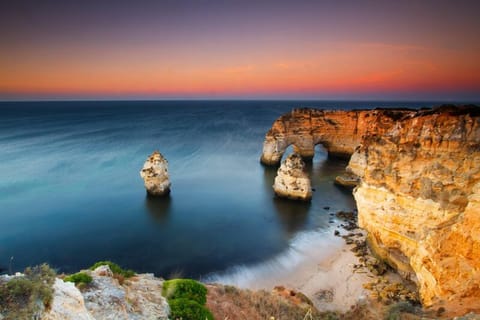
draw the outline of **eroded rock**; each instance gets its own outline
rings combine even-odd
[[[345,172],[345,173],[336,177],[334,183],[337,185],[347,188],[353,188],[357,186],[360,182],[360,178],[353,174],[348,172]]]
[[[351,158],[349,166],[363,180],[354,192],[358,210],[359,225],[369,232],[368,243],[377,254],[406,277],[417,281],[422,302],[426,307],[441,304],[448,310],[455,308],[459,315],[466,310],[480,310],[480,113],[478,107],[446,107],[434,110],[420,111],[397,122],[388,132],[380,136],[367,136]]]
[[[147,193],[152,196],[162,196],[170,194],[170,188],[171,184],[169,179],[168,168],[168,162],[164,156],[158,151],[154,151],[148,158],[144,164],[143,168],[140,172],[140,175],[144,181],[144,183]]]
[[[394,110],[390,109],[358,110],[345,111],[341,110],[320,110],[303,108],[305,109],[295,109],[291,112],[283,115],[274,122],[271,129],[267,133],[264,141],[261,162],[267,165],[278,165],[287,147],[293,145],[294,151],[299,154],[305,159],[311,159],[315,152],[315,145],[320,144],[324,146],[330,157],[340,157],[348,159],[359,145],[364,135],[382,134],[391,128],[398,119],[416,112],[411,110]]]
[[[309,177],[304,171],[305,164],[300,155],[293,153],[286,158],[278,170],[276,178],[275,177],[273,188],[277,196],[290,199],[297,200],[309,201],[312,196],[311,183]]]
[[[170,312],[167,301],[162,295],[163,280],[155,277],[151,274],[140,274],[128,279],[123,279],[121,284],[108,266],[101,266],[93,271],[89,270],[82,270],[93,278],[92,282],[85,286],[80,290],[73,284],[57,278],[53,286],[54,292],[51,308],[41,316],[41,320],[89,320],[146,319],[167,320]]]
[[[122,284],[113,275],[108,266],[101,266],[93,271],[86,271],[91,275],[93,279],[92,283],[86,288],[82,292],[86,307],[90,314],[96,319],[168,319],[169,307],[166,300],[161,294],[162,290],[163,280],[155,277],[151,274],[139,274],[127,280]]]
[[[322,144],[332,156],[352,155],[346,171],[360,178],[360,182],[354,191],[358,212],[359,226],[368,231],[367,243],[382,260],[386,261],[406,278],[418,282],[422,304],[433,307],[440,305],[452,314],[463,314],[467,310],[480,310],[480,205],[480,108],[476,106],[443,106],[435,109],[409,110],[368,110],[334,111],[306,109],[297,109],[277,119],[265,137],[261,162],[265,164],[277,165],[289,144],[304,158],[312,158],[315,144]]]
[[[53,286],[54,296],[50,309],[42,316],[42,320],[96,320],[88,311],[85,305],[84,299],[81,293],[72,282],[64,282],[63,280],[56,278]]]

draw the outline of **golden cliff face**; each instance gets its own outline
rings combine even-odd
[[[480,309],[480,109],[474,108],[443,108],[409,114],[400,119],[384,134],[366,136],[351,158],[349,165],[349,170],[361,177],[361,183],[354,191],[358,209],[359,225],[369,232],[370,245],[378,254],[405,275],[417,281],[423,303],[427,306],[443,304],[455,308],[460,312]]]
[[[380,134],[388,130],[395,122],[397,118],[414,112],[405,110],[354,110],[350,111],[332,110],[296,109],[291,112],[282,116],[276,120],[266,135],[263,147],[261,162],[268,165],[278,165],[287,147],[293,145],[294,151],[306,159],[313,158],[315,145],[321,144],[327,149],[330,156],[345,157],[350,157],[365,135]]]
[[[304,109],[297,109],[277,119],[266,135],[261,160],[264,164],[275,165],[279,163],[286,148],[290,145],[304,158],[312,158],[315,144],[323,144],[331,156],[351,156],[347,171],[359,177],[361,182],[354,190],[360,226],[369,232],[369,246],[382,258],[396,268],[400,274],[417,282],[424,306],[442,306],[452,313],[460,314],[470,310],[480,312],[480,107],[467,107],[443,107],[432,110],[369,110],[335,111]]]

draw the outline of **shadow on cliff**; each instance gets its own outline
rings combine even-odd
[[[172,201],[170,195],[163,197],[152,197],[147,194],[145,198],[145,206],[149,213],[152,219],[157,223],[161,225],[167,224],[170,216],[171,206]]]

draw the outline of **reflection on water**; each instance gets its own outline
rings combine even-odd
[[[145,199],[145,205],[152,219],[157,223],[161,225],[165,225],[169,220],[172,198],[171,200],[170,194],[162,197],[158,197],[150,196],[147,192]]]
[[[263,167],[263,184],[264,190],[266,194],[272,194],[273,197],[273,184],[277,173],[278,167],[274,166],[270,166],[262,165]]]
[[[317,233],[330,227],[328,212],[322,208],[328,205],[332,210],[353,210],[355,206],[351,193],[335,187],[332,182],[335,175],[344,170],[346,162],[326,159],[326,154],[318,146],[314,159],[306,167],[316,191],[310,204],[287,202],[274,198],[272,186],[277,168],[260,166],[259,159],[265,135],[277,117],[299,106],[352,108],[383,106],[378,103],[275,101],[79,101],[75,102],[0,102],[0,267],[8,267],[10,257],[15,256],[15,272],[27,266],[47,262],[62,272],[75,272],[100,260],[112,260],[127,268],[164,276],[175,270],[183,270],[186,277],[199,277],[211,272],[225,270],[235,265],[254,264],[281,254],[296,241],[304,245],[311,241],[324,242],[324,233],[317,240]],[[174,191],[168,198],[146,198],[143,182],[138,173],[146,158],[156,148],[167,157]],[[306,233],[312,237],[302,237]]]
[[[290,238],[295,235],[295,233],[303,229],[307,221],[308,213],[311,206],[310,202],[301,201],[297,201],[275,197],[274,196],[273,201],[280,223],[287,234],[288,238]]]

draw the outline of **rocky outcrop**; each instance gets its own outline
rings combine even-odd
[[[168,168],[168,162],[159,151],[154,151],[148,158],[145,163],[141,171],[140,170],[140,175],[144,181],[144,183],[147,193],[152,196],[162,196],[170,194],[170,188],[171,184],[169,179]]]
[[[262,157],[263,164],[277,164],[288,146],[292,145],[303,158],[312,158],[315,144],[323,144],[330,154],[339,156],[352,154],[345,175],[337,178],[337,183],[350,185],[359,184],[354,190],[358,211],[359,226],[368,231],[368,243],[375,253],[406,277],[417,282],[422,302],[426,306],[441,306],[449,308],[450,312],[461,314],[468,310],[480,310],[480,108],[475,106],[444,106],[436,109],[408,110],[377,110],[335,111],[298,109],[277,119],[265,138]]]
[[[356,175],[350,172],[345,172],[345,173],[336,177],[334,181],[335,184],[346,188],[353,188],[357,186],[360,182],[360,178]]]
[[[75,287],[74,283],[68,282],[64,282],[63,280],[56,278],[53,286],[54,294],[54,298],[50,309],[42,317],[43,320],[95,320],[95,318],[90,314],[86,308],[83,296],[79,290]]]
[[[286,158],[278,170],[274,182],[273,188],[276,196],[296,200],[300,200],[309,201],[312,196],[311,184],[308,176],[304,170],[305,164],[300,155],[293,153]]]
[[[350,160],[349,169],[361,178],[361,183],[353,193],[357,203],[360,226],[369,232],[369,243],[376,253],[406,276],[418,282],[422,302],[427,306],[444,304],[461,311],[480,309],[480,110],[475,107],[445,107],[434,110],[426,110],[407,115],[397,121],[385,134],[367,135]]]
[[[42,320],[71,319],[99,320],[108,319],[163,319],[167,320],[170,310],[166,299],[161,295],[163,280],[155,277],[151,274],[143,274],[137,275],[121,284],[114,276],[108,266],[100,266],[94,271],[83,271],[92,276],[93,282],[80,291],[73,283],[66,282],[57,278],[54,285],[54,296],[52,305],[49,311],[42,316]]]
[[[387,109],[365,110],[353,110],[349,111],[335,110],[294,109],[291,113],[287,113],[276,120],[266,135],[264,141],[261,162],[267,165],[279,165],[286,148],[292,145],[295,152],[299,154],[306,160],[311,159],[314,155],[315,145],[321,144],[327,149],[329,156],[349,158],[365,135],[381,134],[390,129],[396,120],[408,114],[415,113],[411,110],[397,110]]]

